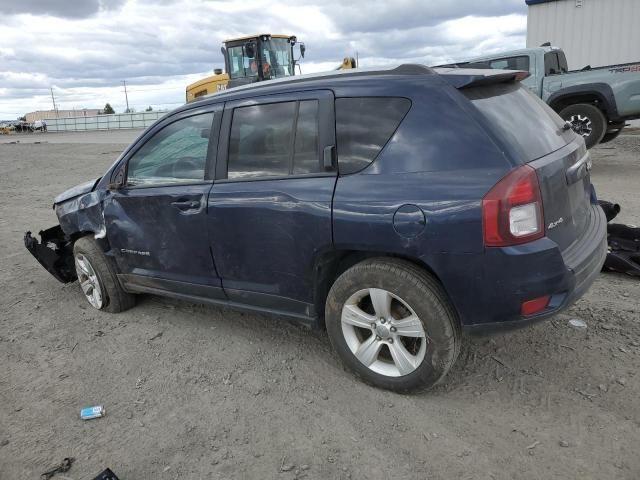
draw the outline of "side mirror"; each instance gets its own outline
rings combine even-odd
[[[118,172],[113,178],[112,176],[112,180],[109,185],[109,189],[112,190],[117,190],[123,187],[124,185],[124,168],[121,168]]]
[[[306,48],[304,43],[300,43],[300,53],[302,58],[304,58],[305,54]]]

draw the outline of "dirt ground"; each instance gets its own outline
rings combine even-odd
[[[39,478],[39,474],[65,457],[76,457],[71,470],[54,478],[87,480],[108,466],[122,479],[243,478],[278,479],[640,479],[640,279],[603,273],[585,297],[564,314],[531,328],[486,338],[466,338],[460,359],[444,382],[429,393],[407,396],[376,390],[357,381],[341,367],[324,334],[271,318],[143,295],[134,309],[115,316],[91,310],[76,283],[63,286],[36,263],[23,246],[23,232],[55,225],[52,197],[69,187],[102,174],[137,131],[98,134],[44,135],[23,138],[19,144],[0,144],[0,480]],[[600,197],[623,205],[620,221],[640,224],[640,136],[626,135],[593,150],[593,181]],[[78,418],[81,406],[105,404],[107,416],[86,422]],[[576,317],[587,322],[587,330],[576,330],[567,324]]]

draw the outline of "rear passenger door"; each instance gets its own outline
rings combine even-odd
[[[224,288],[230,300],[276,311],[285,311],[300,317],[312,316],[315,259],[332,248],[331,204],[336,178],[334,104],[333,94],[326,90],[255,98],[226,103],[222,122],[215,181],[208,202],[211,247]]]

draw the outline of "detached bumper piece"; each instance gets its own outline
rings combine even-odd
[[[24,236],[24,242],[27,249],[46,270],[58,280],[63,283],[68,283],[76,280],[77,277],[74,266],[72,244],[64,233],[59,225],[39,232],[41,242],[32,236],[30,232],[26,232]]]
[[[609,249],[603,270],[614,271],[624,273],[635,276],[640,276],[640,227],[636,227],[629,225],[608,223],[607,228]],[[606,201],[599,202],[605,212],[608,221],[612,220],[620,211],[620,206]]]

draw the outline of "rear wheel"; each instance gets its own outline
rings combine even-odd
[[[325,315],[328,334],[333,347],[347,367],[366,382],[377,387],[403,392],[426,389],[434,385],[446,375],[458,356],[460,345],[460,331],[458,321],[446,295],[438,282],[426,272],[412,264],[403,260],[379,258],[365,261],[347,270],[335,281],[328,295]]]
[[[599,144],[605,134],[607,123],[605,117],[601,110],[594,106],[589,104],[576,104],[563,108],[559,114],[564,120],[570,122],[573,130],[584,138],[587,149]]]
[[[102,251],[92,237],[82,237],[74,243],[74,261],[79,284],[86,299],[96,309],[112,313],[118,313],[134,306],[135,302],[134,295],[125,292],[120,285],[115,272]]]

